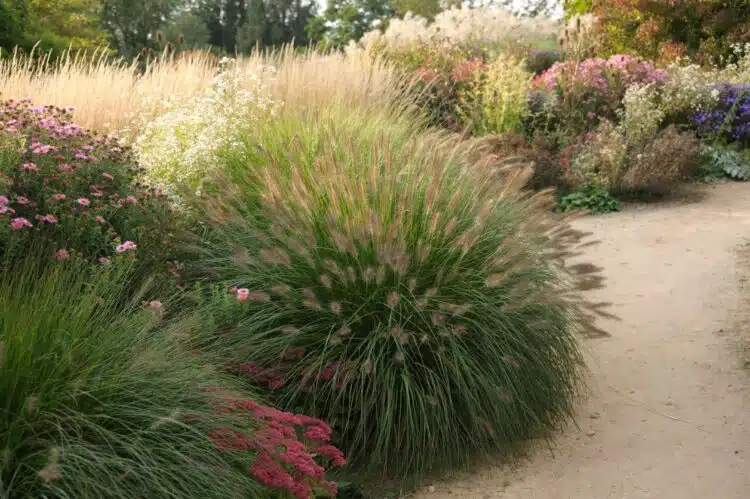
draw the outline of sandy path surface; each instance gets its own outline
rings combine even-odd
[[[614,302],[611,311],[621,317],[621,322],[605,321],[599,323],[612,337],[586,340],[591,372],[592,395],[583,401],[577,420],[578,426],[564,431],[551,451],[536,451],[516,469],[501,467],[484,469],[472,474],[449,478],[415,495],[420,499],[466,498],[549,499],[705,499],[750,499],[750,374],[740,368],[742,363],[737,347],[739,334],[747,330],[748,307],[741,307],[743,266],[739,265],[742,247],[750,238],[750,184],[732,183],[699,188],[705,195],[699,200],[668,205],[635,206],[613,215],[584,218],[575,225],[592,233],[602,242],[588,250],[585,259],[604,268],[607,287],[589,292],[595,300]]]

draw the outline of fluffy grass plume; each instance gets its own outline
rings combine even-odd
[[[249,474],[249,463],[218,450],[207,434],[219,427],[247,429],[228,416],[215,413],[201,387],[219,384],[221,378],[203,364],[206,359],[193,356],[179,347],[174,336],[189,329],[190,323],[161,327],[159,318],[169,304],[154,301],[144,307],[139,300],[120,304],[119,290],[133,277],[132,272],[113,269],[97,274],[84,266],[66,262],[40,267],[33,264],[18,265],[0,279],[0,497],[109,498],[143,497],[182,498],[269,497],[269,492],[260,488]]]
[[[169,109],[188,103],[203,95],[213,82],[220,60],[211,54],[196,51],[152,59],[143,64],[114,59],[103,53],[86,56],[74,53],[65,53],[54,63],[49,57],[35,58],[14,54],[10,57],[0,59],[0,95],[5,99],[29,98],[36,102],[62,107],[73,106],[73,119],[77,124],[100,132],[116,133],[128,140],[134,139],[142,130],[145,124]],[[293,107],[321,108],[333,103],[375,103],[389,100],[393,88],[401,85],[390,65],[379,59],[373,59],[365,55],[322,54],[312,50],[299,53],[291,45],[272,51],[255,53],[251,56],[237,58],[236,67],[252,74],[258,66],[272,66],[277,70],[270,87],[272,97]],[[248,79],[251,91],[258,87],[256,82]]]
[[[232,181],[208,209],[212,237],[202,256],[207,276],[225,291],[213,304],[221,326],[214,340],[233,351],[232,368],[275,392],[282,409],[304,407],[308,413],[326,420],[337,429],[342,447],[356,468],[399,477],[464,463],[556,427],[570,416],[583,365],[576,336],[587,317],[570,287],[573,280],[557,259],[577,235],[550,215],[550,197],[523,194],[524,176],[494,170],[477,142],[461,142],[444,132],[426,131],[407,112],[394,119],[374,111],[364,114],[333,107],[322,113],[264,123],[263,140],[248,148],[243,176],[236,167]]]

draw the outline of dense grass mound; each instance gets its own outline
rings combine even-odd
[[[200,386],[218,386],[219,377],[204,365],[205,359],[194,357],[177,346],[175,335],[188,329],[188,323],[167,327],[158,325],[162,309],[156,301],[144,307],[140,303],[118,304],[119,292],[133,276],[131,272],[113,270],[98,274],[67,261],[43,269],[32,265],[20,266],[0,280],[0,497],[117,498],[153,497],[168,498],[202,497],[213,498],[242,497],[270,497],[250,476],[247,458],[219,451],[208,433],[224,427],[245,430],[231,415],[216,414]]]
[[[570,415],[582,365],[576,335],[583,320],[579,303],[570,292],[570,279],[557,259],[561,243],[572,234],[551,217],[548,198],[523,194],[520,179],[495,172],[489,163],[475,162],[484,152],[443,132],[419,132],[417,123],[403,116],[388,124],[376,110],[367,115],[334,110],[265,123],[258,144],[249,143],[243,178],[235,167],[232,185],[209,209],[212,233],[202,259],[210,277],[225,292],[212,303],[219,333],[213,340],[230,347],[232,368],[275,393],[283,410],[300,408],[330,423],[338,430],[341,444],[354,467],[397,476],[461,464],[557,426]]]

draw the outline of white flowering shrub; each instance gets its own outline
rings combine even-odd
[[[629,144],[640,144],[656,135],[665,116],[665,112],[659,107],[659,90],[655,83],[645,84],[634,84],[626,90],[623,100],[623,108],[619,111],[620,119],[620,127]]]
[[[460,44],[474,42],[491,44],[500,42],[513,41],[525,43],[533,43],[545,39],[554,42],[560,30],[560,23],[554,20],[538,18],[519,17],[503,9],[491,6],[471,8],[465,6],[460,8],[454,7],[441,12],[437,15],[432,23],[421,17],[408,14],[402,19],[392,19],[384,33],[377,29],[365,34],[358,44],[359,48],[367,49],[375,44],[386,44],[390,49],[416,42],[429,42],[434,45]]]
[[[229,152],[240,146],[239,138],[258,123],[266,113],[273,113],[278,104],[270,98],[268,87],[268,75],[274,73],[272,68],[259,66],[250,70],[239,67],[230,59],[222,59],[219,72],[204,94],[183,105],[170,107],[165,113],[146,124],[144,130],[135,140],[134,149],[138,161],[145,170],[144,178],[149,184],[161,187],[173,194],[181,188],[199,189],[204,179],[209,178],[220,168],[220,154]]]

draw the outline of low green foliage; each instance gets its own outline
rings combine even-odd
[[[720,172],[724,176],[736,180],[741,180],[745,181],[750,180],[750,155],[746,149],[741,149],[726,147],[711,147],[708,153],[709,160],[708,164],[711,171]]]
[[[618,200],[613,197],[607,190],[600,187],[593,186],[589,186],[564,194],[559,198],[557,206],[557,211],[565,212],[572,211],[588,211],[596,213],[606,213],[619,211],[620,207]]]
[[[264,123],[263,141],[244,162],[255,167],[225,187],[207,211],[211,235],[202,253],[206,279],[219,285],[205,316],[213,316],[218,334],[204,339],[227,348],[232,368],[273,394],[283,410],[301,409],[333,425],[354,469],[400,477],[465,463],[556,427],[570,416],[582,366],[576,334],[584,321],[567,274],[552,255],[560,241],[549,235],[559,222],[552,218],[544,197],[529,197],[521,192],[522,181],[501,180],[486,164],[475,164],[484,152],[441,132],[413,133],[422,127],[407,118],[390,118],[394,125],[383,128],[374,116],[338,109],[295,121],[290,137],[285,124]]]

